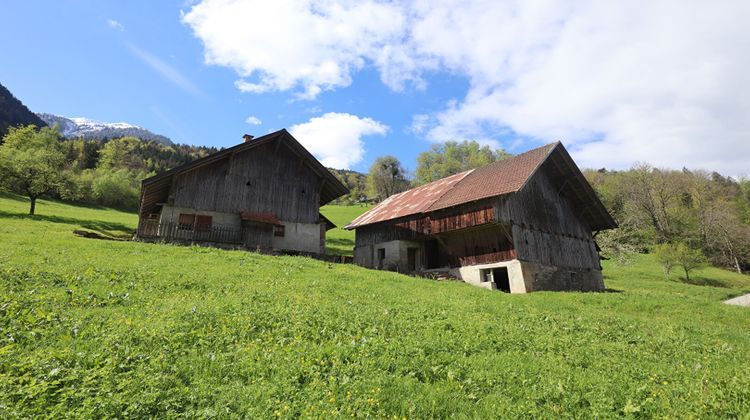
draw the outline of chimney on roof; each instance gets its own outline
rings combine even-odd
[[[253,135],[245,134],[241,137],[243,137],[244,143],[246,143],[252,140],[254,137]]]

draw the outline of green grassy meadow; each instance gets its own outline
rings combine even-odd
[[[750,291],[750,277],[712,268],[697,272],[693,285],[680,281],[676,272],[668,282],[651,256],[638,256],[630,266],[605,265],[606,293],[539,292],[526,295],[509,295],[448,281],[441,282],[299,257],[280,257],[217,249],[80,238],[71,233],[81,228],[127,238],[137,224],[135,214],[41,200],[35,216],[27,216],[28,202],[19,196],[0,195],[0,417],[135,417],[156,416],[223,417],[393,417],[404,418],[469,417],[749,417],[750,406],[750,309],[723,305],[721,300]],[[364,208],[324,208],[323,212],[339,226]],[[329,232],[333,249],[345,253],[353,237],[350,232]]]
[[[352,255],[354,246],[355,235],[354,231],[349,231],[342,228],[358,216],[373,206],[352,206],[328,205],[321,209],[322,213],[338,227],[328,231],[326,235],[326,247],[327,253],[337,255]]]

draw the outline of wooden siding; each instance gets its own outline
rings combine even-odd
[[[506,222],[512,225],[512,234],[518,259],[556,266],[599,269],[599,259],[592,238],[590,229],[567,198],[562,194],[543,167],[538,172],[531,178],[525,188],[511,196],[497,198],[495,204],[495,214],[497,222]]]
[[[485,203],[480,205],[474,204],[461,206],[445,211],[436,212],[428,216],[411,218],[403,218],[399,220],[371,225],[367,225],[356,229],[355,246],[368,245],[395,240],[415,240],[424,239],[430,236],[494,223],[494,207]]]
[[[447,233],[438,235],[440,259],[443,263],[453,267],[510,260],[515,258],[515,250],[508,231],[502,226],[493,225],[487,227]]]
[[[237,153],[217,163],[175,175],[170,191],[170,198],[174,206],[230,213],[244,211],[273,214],[283,221],[306,223],[316,223],[319,217],[320,190],[322,186],[322,180],[295,154],[283,144],[270,143],[254,149]]]
[[[440,243],[436,248],[435,262],[429,265],[470,265],[508,260],[514,258],[553,266],[588,269],[599,269],[599,259],[589,227],[582,216],[561,191],[565,180],[553,180],[543,166],[520,192],[465,204],[419,216],[359,227],[356,231],[355,247],[363,247],[393,240],[414,240],[427,241],[437,238]]]
[[[468,228],[494,222],[494,207],[486,207],[473,210],[470,209],[462,210],[457,214],[455,213],[440,217],[428,217],[430,224],[430,233],[435,234]]]

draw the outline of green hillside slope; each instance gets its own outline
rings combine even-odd
[[[0,196],[0,417],[99,417],[186,416],[311,417],[354,416],[425,418],[445,417],[594,416],[742,417],[750,413],[750,310],[721,304],[723,298],[750,291],[749,277],[709,268],[697,274],[704,286],[664,280],[651,258],[641,257],[630,267],[605,266],[607,293],[537,293],[513,296],[454,282],[438,282],[298,257],[270,257],[246,252],[79,238],[71,231],[81,228],[124,237],[135,227],[135,214],[42,201],[36,217],[25,216],[27,203],[15,196]]]

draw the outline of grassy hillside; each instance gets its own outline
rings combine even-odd
[[[352,255],[355,236],[354,231],[347,231],[342,228],[355,218],[370,208],[372,206],[353,206],[327,205],[322,208],[321,212],[334,223],[337,227],[328,231],[326,237],[326,244],[327,252],[331,254],[342,255]]]
[[[495,293],[456,282],[437,282],[297,257],[272,257],[245,252],[78,238],[70,232],[80,227],[123,236],[135,227],[135,215],[104,209],[78,207],[44,201],[38,205],[39,217],[25,217],[27,203],[15,196],[0,197],[0,416],[199,416],[304,417],[358,416],[439,417],[598,416],[741,417],[750,414],[750,310],[721,304],[723,298],[750,291],[749,277],[709,268],[697,274],[704,286],[664,280],[651,258],[642,257],[629,267],[606,266],[607,293],[535,293],[523,296]]]

